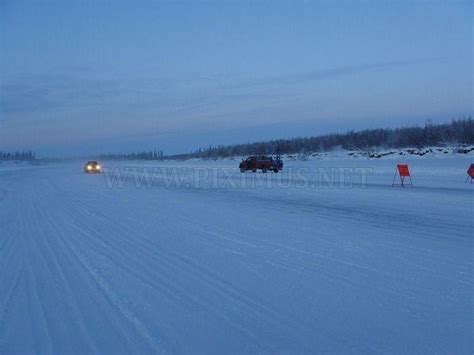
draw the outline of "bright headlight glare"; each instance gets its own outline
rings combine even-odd
[[[88,165],[87,168],[88,170],[92,169],[92,166]]]
[[[96,169],[100,169],[101,167],[102,166],[98,165],[97,164]]]

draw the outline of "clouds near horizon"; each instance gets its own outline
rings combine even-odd
[[[324,2],[226,3],[186,4],[139,2],[135,5],[126,2],[104,3],[85,1],[66,7],[62,2],[26,2],[22,5],[7,1],[0,16],[1,49],[0,90],[0,145],[13,147],[28,146],[66,146],[70,143],[116,140],[122,138],[173,135],[179,140],[179,132],[200,135],[213,131],[238,130],[245,127],[303,122],[326,124],[331,121],[334,127],[349,127],[379,119],[384,122],[390,117],[410,118],[450,116],[472,113],[472,7],[469,2],[425,3],[342,2],[337,5]]]

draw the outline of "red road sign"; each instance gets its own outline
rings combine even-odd
[[[407,164],[398,164],[397,167],[399,174],[402,177],[406,177],[410,176],[410,174],[409,169]]]
[[[471,164],[467,171],[468,176],[466,180],[467,183],[470,179],[471,184],[474,178],[474,164]]]
[[[468,170],[467,169],[467,173],[471,179],[474,179],[474,164],[471,164]]]
[[[396,185],[400,185],[402,187],[409,186],[413,187],[413,186],[409,169],[407,164],[397,164],[397,168],[396,168],[392,184],[392,187]],[[398,173],[400,180],[400,184],[395,184],[395,181],[397,174]],[[408,178],[406,183],[405,179]]]

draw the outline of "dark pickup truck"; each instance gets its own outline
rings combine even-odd
[[[269,170],[277,173],[283,169],[283,162],[279,156],[275,158],[270,156],[260,155],[258,156],[251,156],[247,158],[242,160],[239,165],[239,168],[242,173],[248,171],[256,172],[257,170],[261,170],[264,174]]]

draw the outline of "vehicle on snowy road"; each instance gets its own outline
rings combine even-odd
[[[95,161],[89,161],[85,164],[84,168],[84,172],[88,174],[91,173],[101,173],[102,168],[99,162]]]
[[[283,170],[283,163],[279,156],[275,158],[270,156],[260,155],[258,156],[251,156],[245,159],[243,159],[239,165],[239,168],[242,173],[248,171],[257,172],[255,171],[260,170],[265,173],[269,170],[276,172]]]

